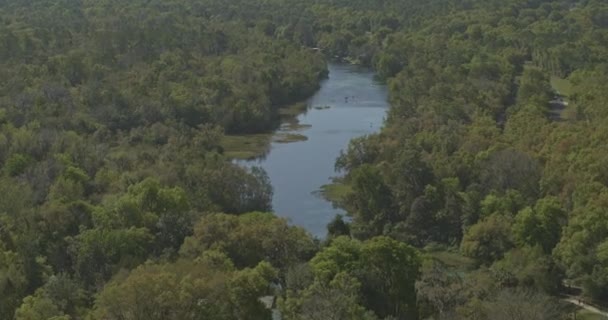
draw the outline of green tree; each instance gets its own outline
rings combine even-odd
[[[421,263],[417,251],[410,246],[387,237],[377,237],[362,243],[360,261],[365,305],[380,317],[415,318],[417,314],[415,284],[420,274],[419,271]]]
[[[77,276],[86,284],[91,285],[102,283],[109,279],[116,271],[122,267],[134,267],[144,261],[147,256],[151,251],[151,246],[153,242],[153,237],[146,228],[112,229],[111,230],[101,228],[84,231],[78,235],[68,240],[69,244],[69,250],[73,263],[73,267]]]
[[[497,276],[502,285],[507,286],[517,286],[552,294],[557,294],[561,286],[563,276],[562,272],[551,256],[546,254],[540,246],[532,247],[526,246],[526,247],[514,249],[506,253],[503,259],[496,262],[490,268]]]
[[[522,76],[519,81],[519,88],[517,92],[517,101],[519,104],[536,103],[542,106],[546,106],[551,98],[552,96],[552,90],[547,75],[541,70],[534,68],[525,68]]]
[[[538,201],[533,209],[529,207],[519,212],[515,218],[513,226],[513,231],[516,242],[521,245],[527,244],[531,246],[540,245],[546,253],[550,253],[553,248],[559,241],[561,234],[562,227],[565,223],[566,219],[566,214],[559,203],[556,198],[546,198]]]
[[[226,256],[215,252],[209,252],[195,262],[181,260],[171,264],[149,264],[138,267],[127,276],[119,277],[107,285],[96,299],[92,319],[202,319],[270,319],[270,311],[265,309],[259,298],[268,293],[270,282],[276,274],[269,264],[262,262],[254,268],[236,271]]]
[[[540,169],[538,161],[533,158],[529,155],[520,151],[511,149],[507,149],[493,152],[485,163],[481,175],[481,179],[485,187],[489,190],[494,190],[501,193],[511,190],[515,190],[522,194],[530,198],[535,198],[539,193]]]
[[[62,314],[58,307],[54,304],[52,300],[42,295],[35,295],[26,297],[23,301],[22,305],[16,310],[15,317],[16,320],[67,320],[71,319],[70,317]]]
[[[193,218],[189,210],[190,206],[185,191],[178,187],[170,188],[161,186],[156,179],[147,179],[139,183],[130,186],[126,194],[117,199],[110,198],[101,208],[94,213],[95,226],[109,228],[127,228],[131,227],[146,228],[155,235],[155,246],[157,251],[168,250],[177,250],[182,243],[184,238],[192,232]]]
[[[181,256],[194,259],[209,250],[219,250],[226,253],[237,267],[252,267],[263,261],[267,261],[280,270],[283,277],[290,266],[306,261],[314,254],[315,246],[311,237],[301,228],[288,225],[287,221],[270,213],[253,212],[238,216],[223,214],[210,214],[205,216],[196,224],[193,235],[185,239],[180,251]]]
[[[346,236],[350,235],[350,225],[346,222],[344,220],[342,216],[343,215],[336,215],[334,219],[327,225],[328,235],[328,237],[331,237]]]
[[[351,229],[356,238],[364,239],[383,234],[384,228],[395,220],[396,210],[393,205],[393,199],[391,191],[384,181],[379,169],[369,165],[362,165],[352,172],[351,177],[352,192],[347,197],[346,201],[349,211],[353,218]]]
[[[346,273],[339,273],[330,283],[316,282],[312,285],[301,292],[296,293],[292,292],[287,292],[287,297],[279,302],[282,317],[287,320],[314,320],[318,319],[355,320],[373,320],[378,318],[371,312],[366,310],[360,303],[360,283],[354,278]]]
[[[493,299],[482,304],[485,312],[485,319],[514,320],[522,320],[526,319],[535,320],[540,320],[559,319],[562,315],[557,303],[554,298],[541,293],[532,291],[518,290],[504,290],[497,294]]]
[[[5,165],[5,169],[9,176],[16,176],[24,173],[28,166],[32,163],[32,159],[29,156],[21,154],[12,154],[6,161]]]
[[[364,306],[381,317],[393,316],[397,317],[416,316],[416,302],[415,283],[419,275],[420,259],[416,250],[408,245],[386,237],[378,237],[362,242],[344,237],[339,237],[331,241],[330,245],[315,256],[310,263],[315,278],[323,283],[329,283],[339,274],[343,272],[356,277],[361,283],[361,289]]]
[[[461,276],[453,272],[445,265],[439,261],[431,258],[423,259],[420,279],[416,284],[417,297],[421,318],[425,318],[426,315],[438,314],[441,316],[449,314],[455,310],[458,306],[462,305],[466,302],[468,297],[464,294],[465,286],[464,281]]]
[[[7,319],[11,319],[22,298],[26,295],[29,284],[24,264],[20,257],[15,253],[0,247],[0,292],[3,298],[0,301],[0,317]]]
[[[490,264],[495,261],[500,259],[507,251],[513,247],[513,243],[511,233],[511,223],[508,218],[495,213],[477,223],[469,228],[462,239],[461,248],[463,254],[474,259],[480,264]]]

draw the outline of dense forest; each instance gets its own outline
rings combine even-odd
[[[464,319],[568,319],[573,311],[562,299],[572,291],[589,304],[608,302],[608,110],[608,3],[602,0],[75,0],[0,0],[0,319],[35,320],[271,319],[273,312],[285,320]],[[263,169],[241,167],[231,161],[221,142],[226,135],[270,133],[280,125],[281,110],[312,95],[327,74],[326,62],[336,59],[373,68],[388,86],[391,109],[382,132],[353,140],[335,163],[349,192],[336,202],[348,212],[348,219],[338,216],[328,225],[328,237],[319,240],[271,212],[272,187]],[[260,298],[271,297],[273,311]]]

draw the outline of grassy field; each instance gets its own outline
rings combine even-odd
[[[550,80],[552,88],[561,94],[567,97],[571,95],[572,93],[572,85],[569,80],[560,78],[556,76],[551,76]]]
[[[555,91],[562,95],[566,97],[570,96],[572,93],[572,85],[568,79],[564,79],[553,75],[551,75],[549,80],[552,87]],[[542,69],[529,63],[524,66],[525,69],[534,69],[543,71],[542,70]]]

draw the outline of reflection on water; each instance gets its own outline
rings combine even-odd
[[[243,164],[263,167],[267,172],[274,188],[273,208],[277,215],[287,217],[294,224],[304,227],[315,236],[322,237],[326,236],[326,224],[341,210],[333,208],[331,203],[314,194],[323,185],[331,182],[331,178],[336,175],[334,168],[335,161],[341,150],[346,148],[349,141],[353,138],[376,132],[381,128],[388,107],[386,86],[374,80],[374,73],[355,66],[338,64],[329,64],[329,78],[322,83],[320,89],[309,101],[309,110],[298,117],[300,124],[309,125],[300,127],[287,133],[298,133],[308,137],[307,141],[288,143],[273,143],[270,153],[261,159],[248,161]]]

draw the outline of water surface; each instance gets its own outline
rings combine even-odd
[[[388,105],[386,87],[375,80],[373,72],[359,67],[343,64],[329,64],[329,78],[323,81],[320,89],[308,102],[309,110],[298,117],[300,124],[312,126],[293,132],[308,136],[308,141],[289,143],[273,143],[270,152],[264,159],[248,161],[247,165],[255,165],[264,168],[268,174],[274,188],[273,208],[277,215],[288,218],[292,223],[304,227],[316,237],[325,237],[327,224],[337,213],[344,213],[339,209],[333,208],[332,204],[314,193],[323,185],[330,183],[332,178],[338,174],[334,171],[335,160],[351,139],[378,131],[382,126]],[[325,106],[330,108],[318,109],[314,108]]]

